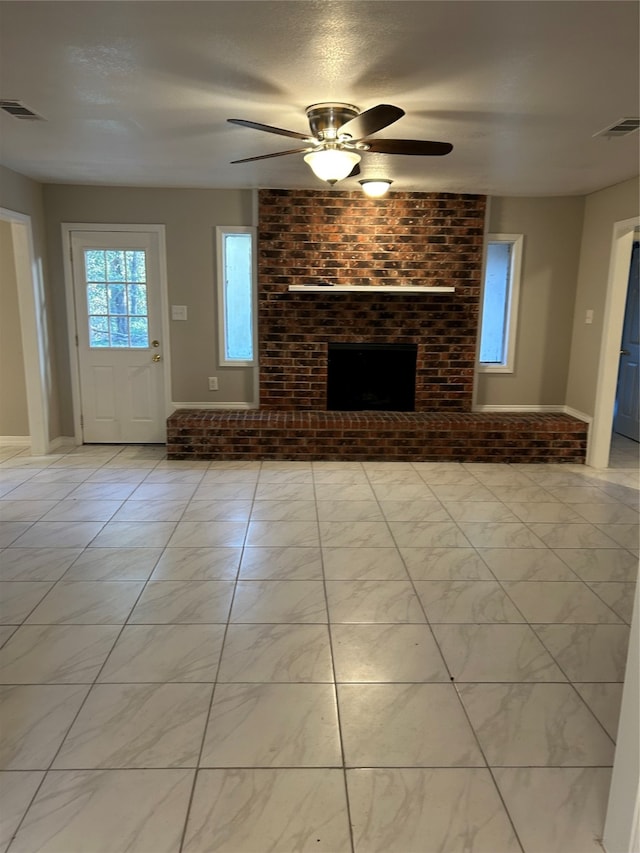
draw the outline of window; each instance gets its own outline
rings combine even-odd
[[[148,348],[148,318],[145,250],[91,249],[84,251],[85,277],[86,281],[90,348]]]
[[[250,228],[218,226],[217,230],[219,335],[221,365],[249,366],[254,364],[255,339],[254,308],[255,254],[254,250],[255,230]]]
[[[487,241],[480,338],[479,367],[480,372],[496,372],[511,373],[514,369],[514,361],[523,235],[494,234],[489,235]]]

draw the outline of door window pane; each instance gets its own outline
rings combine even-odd
[[[129,347],[128,322],[127,317],[109,316],[110,347]]]
[[[146,281],[145,255],[144,251],[126,251],[126,263],[127,281],[140,283]]]
[[[106,250],[107,280],[111,282],[121,282],[126,280],[125,255],[125,251],[115,250]]]
[[[108,318],[94,316],[90,318],[89,329],[89,344],[91,348],[98,347],[102,348],[110,346],[109,345]]]
[[[106,281],[106,276],[105,255],[104,251],[94,250],[85,251],[86,278],[88,282]]]
[[[130,338],[132,347],[144,347],[148,346],[148,322],[146,317],[131,317],[130,322]]]
[[[145,348],[149,347],[148,322],[148,306],[146,286],[146,259],[144,250],[85,250],[84,254],[90,347],[133,348]]]
[[[127,314],[126,295],[126,290],[125,285],[115,285],[111,284],[108,286],[109,296],[109,314]]]
[[[147,300],[146,285],[131,284],[128,288],[129,294],[129,313],[132,315],[147,315]]]
[[[87,289],[88,307],[89,315],[105,315],[108,313],[107,306],[107,290],[105,285],[101,284],[90,284]]]

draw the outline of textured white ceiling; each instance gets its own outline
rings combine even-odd
[[[443,158],[364,154],[361,177],[391,177],[395,190],[477,192],[501,195],[582,195],[637,175],[640,134],[618,139],[593,138],[593,134],[624,116],[638,116],[638,3],[627,0],[499,0],[448,0],[444,2],[391,0],[263,0],[136,2],[0,2],[0,97],[20,99],[47,121],[22,122],[0,113],[0,161],[10,168],[44,182],[228,188],[273,187],[322,188],[299,154],[232,166],[230,160],[298,147],[294,140],[227,124],[226,118],[242,118],[303,132],[308,130],[304,107],[320,101],[345,101],[364,109],[385,102],[402,107],[407,115],[378,136],[450,141],[455,150]],[[357,189],[355,178],[337,185],[339,189]]]

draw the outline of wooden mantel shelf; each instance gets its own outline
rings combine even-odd
[[[385,286],[363,285],[289,285],[287,290],[295,292],[324,293],[328,295],[332,293],[364,292],[387,293],[391,294],[406,293],[433,293],[454,292],[456,288],[448,286],[447,287],[431,286]]]

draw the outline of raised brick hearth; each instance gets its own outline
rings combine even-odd
[[[183,410],[175,413],[168,419],[167,449],[169,459],[198,460],[278,459],[283,460],[333,460],[354,461],[375,460],[497,462],[584,462],[588,424],[564,414],[494,414],[482,413],[438,414],[434,413],[279,411],[255,410],[241,411]]]

